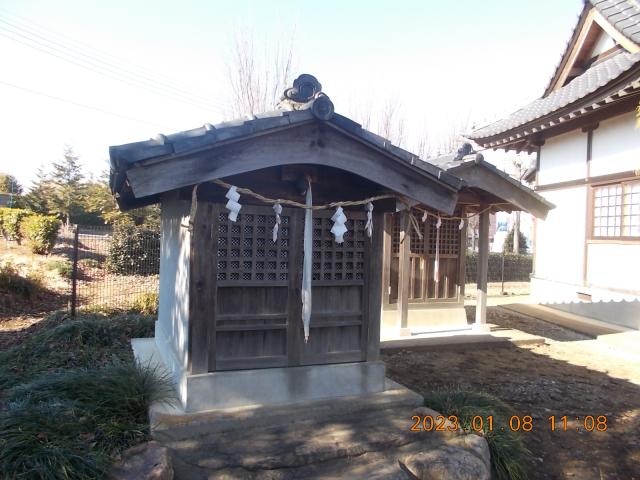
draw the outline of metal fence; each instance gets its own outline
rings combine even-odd
[[[532,255],[524,254],[518,254],[490,253],[488,261],[488,274],[487,276],[489,295],[524,295],[529,294],[530,281],[530,277],[533,270],[533,259]],[[465,266],[466,287],[465,292],[465,297],[474,297],[475,295],[477,276],[477,264],[478,254],[475,252],[467,251]]]
[[[159,233],[132,227],[113,230],[111,227],[93,226],[75,226],[60,233],[56,247],[56,253],[65,255],[71,263],[69,307],[73,315],[79,309],[90,307],[100,309],[129,309],[139,305],[158,293],[160,248]]]
[[[60,231],[54,253],[68,258],[71,263],[69,305],[72,314],[78,309],[94,308],[101,309],[129,309],[135,307],[147,297],[158,294],[159,280],[160,236],[159,232],[131,227],[114,230],[110,227],[74,226]],[[528,294],[532,263],[532,256],[495,253],[489,255],[488,281],[490,293],[497,295]],[[466,262],[466,297],[474,297],[477,271],[477,253],[467,252]]]

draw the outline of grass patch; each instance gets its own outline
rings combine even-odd
[[[55,271],[59,276],[66,279],[70,279],[72,277],[73,269],[71,263],[67,261],[61,260],[51,260],[46,264],[47,269],[51,271]]]
[[[525,446],[519,433],[506,429],[502,431],[499,425],[509,425],[509,419],[514,413],[511,407],[496,397],[486,393],[461,390],[451,390],[449,391],[435,392],[425,398],[425,405],[448,416],[453,415],[459,419],[460,425],[466,432],[472,432],[471,423],[475,416],[479,416],[485,419],[492,414],[494,421],[494,428],[490,432],[488,422],[484,421],[484,429],[482,434],[487,441],[490,450],[493,478],[500,480],[525,480],[529,478],[526,466],[531,457],[531,453]]]
[[[32,300],[38,293],[44,289],[43,282],[41,276],[34,273],[26,276],[21,275],[17,267],[11,262],[0,263],[0,290],[11,296],[15,296],[25,300]]]
[[[102,268],[102,264],[96,259],[90,258],[87,258],[83,259],[79,259],[78,264],[82,267],[90,269],[100,269]]]
[[[171,381],[152,368],[134,364],[130,343],[131,337],[147,337],[153,334],[154,317],[122,314],[110,317],[98,314],[84,315],[73,321],[59,313],[51,315],[40,324],[40,328],[19,345],[0,353],[0,387],[2,391],[2,408],[0,412],[0,478],[15,479],[96,479],[104,477],[114,455],[131,446],[146,440],[149,435],[147,413],[151,402],[165,400],[174,396]]]
[[[132,312],[141,314],[146,315],[157,315],[158,311],[159,301],[159,294],[156,292],[146,292],[137,295],[131,305],[130,310]]]
[[[0,414],[0,473],[3,478],[91,479],[103,477],[112,456],[131,446],[147,439],[149,434],[147,411],[152,402],[165,400],[172,396],[171,382],[151,368],[127,362],[114,364],[103,368],[60,372],[56,374],[43,376],[28,384],[21,385],[11,390],[7,409]]]
[[[19,345],[0,353],[0,389],[8,388],[18,384],[31,381],[43,373],[72,368],[94,368],[111,364],[114,360],[125,361],[132,361],[133,357],[130,345],[130,338],[153,336],[154,317],[140,315],[122,314],[109,317],[98,314],[80,316],[77,320],[67,320],[60,323],[60,319],[55,316],[42,322],[49,322],[51,327],[47,329],[47,323],[40,329]]]

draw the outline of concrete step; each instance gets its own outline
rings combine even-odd
[[[445,478],[463,478],[456,475],[460,463],[464,463],[466,468],[479,468],[487,475],[476,478],[488,478],[489,466],[488,448],[484,439],[457,431],[411,432],[412,415],[437,417],[438,413],[423,407],[405,407],[363,411],[355,415],[336,413],[320,416],[310,409],[306,420],[286,421],[282,419],[267,426],[227,431],[223,433],[213,431],[189,438],[174,439],[168,431],[156,432],[156,436],[170,449],[177,479],[205,480],[229,478],[250,480],[315,478],[330,479],[348,478],[359,479],[402,479],[415,478],[408,475],[400,464],[413,456],[431,455],[435,466],[449,462],[455,473]]]
[[[275,424],[326,418],[330,416],[357,416],[365,412],[372,412],[392,408],[413,408],[423,405],[424,400],[422,396],[386,377],[385,382],[385,391],[363,397],[348,396],[314,401],[267,406],[256,405],[244,407],[220,409],[196,413],[186,413],[179,405],[164,403],[151,405],[150,414],[150,423],[152,427],[152,436],[158,440],[190,438],[213,432],[219,434],[269,426]]]
[[[638,356],[640,356],[640,331],[633,331],[631,332],[627,332],[612,334],[600,335],[596,338],[598,342],[618,352],[622,352]]]
[[[476,478],[488,480],[490,475],[490,457],[485,439],[460,431],[412,431],[413,415],[437,417],[438,413],[425,407],[421,396],[388,379],[387,391],[365,397],[347,397],[278,406],[259,406],[213,411],[196,414],[181,414],[176,406],[173,411],[156,407],[152,432],[153,438],[168,447],[172,457],[176,480],[199,480],[236,479],[259,480],[328,479],[381,479],[403,480],[415,478],[407,471],[426,468],[437,469],[441,478]]]
[[[381,341],[381,351],[390,353],[406,349],[425,351],[436,351],[440,350],[455,351],[466,351],[487,348],[493,348],[514,346],[527,346],[545,344],[545,338],[513,329],[504,328],[491,324],[486,324],[491,330],[487,333],[475,333],[471,330],[455,332],[444,332],[421,334],[403,337],[398,337]]]
[[[631,330],[627,328],[574,314],[562,311],[542,305],[532,304],[518,304],[499,305],[497,308],[527,316],[559,325],[574,331],[594,337],[602,335],[624,332]]]

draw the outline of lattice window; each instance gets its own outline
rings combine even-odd
[[[340,244],[335,243],[331,230],[333,223],[330,218],[333,212],[314,212],[313,225],[313,254],[312,279],[317,281],[328,280],[363,280],[364,274],[365,242],[370,241],[365,232],[365,221],[360,214],[353,218],[349,218],[346,224],[348,231],[344,236],[344,242]],[[347,216],[354,216],[354,212],[346,212]]]
[[[227,212],[220,212],[218,219],[217,246],[217,266],[218,270],[217,279],[221,281],[288,281],[289,233],[290,216],[281,215],[281,223],[276,244],[272,239],[272,230],[275,223],[275,216],[265,209],[265,214],[257,213],[241,213],[235,223],[228,220]]]
[[[439,253],[443,255],[457,255],[459,251],[460,238],[459,221],[442,219],[442,223],[440,228],[439,243]],[[437,219],[429,217],[428,221],[430,230],[429,233],[430,238],[428,254],[435,255],[436,251],[436,229]]]
[[[410,249],[412,254],[422,255],[426,253],[430,255],[434,255],[436,250],[436,227],[437,219],[431,216],[428,217],[426,229],[421,219],[422,213],[414,210],[413,214],[422,230],[423,239],[420,239],[413,227],[409,226],[411,238],[411,244]],[[449,255],[457,255],[459,252],[459,221],[442,219],[442,224],[440,230],[440,254]],[[394,254],[399,254],[400,236],[400,215],[396,213],[393,217],[392,244],[392,250]]]
[[[425,239],[423,224],[421,220],[422,213],[414,210],[412,212],[418,223],[422,228],[421,232],[422,236],[422,240],[418,235],[414,228],[409,224],[409,229],[411,241],[410,250],[412,254],[423,254],[425,250],[426,238]],[[400,237],[400,214],[393,215],[392,246],[393,253],[395,254],[399,253]]]
[[[599,238],[640,237],[640,180],[597,187],[593,188],[593,227],[592,231],[593,237]]]

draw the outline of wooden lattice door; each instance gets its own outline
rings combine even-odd
[[[227,370],[361,361],[367,359],[369,292],[365,286],[370,275],[370,260],[372,241],[365,234],[366,213],[362,212],[348,212],[347,232],[343,245],[336,244],[330,231],[332,211],[314,211],[313,216],[313,265],[312,292],[313,296],[310,339],[308,343],[303,342],[300,295],[302,274],[304,212],[300,209],[283,209],[277,243],[272,241],[272,233],[275,217],[270,206],[244,206],[236,222],[229,222],[224,205],[215,205],[215,244],[216,250],[215,281],[216,306],[213,315],[211,334],[213,350],[209,355],[215,355],[214,370]]]
[[[361,212],[346,212],[349,219],[346,224],[348,231],[344,236],[344,242],[337,245],[331,232],[333,211],[316,211],[313,217],[313,258],[311,335],[309,343],[302,345],[301,364],[308,364],[359,361],[365,359],[367,336],[367,316],[368,292],[365,287],[369,274],[369,259],[371,248],[371,241],[365,234],[366,215]]]
[[[410,228],[410,240],[409,269],[410,274],[408,298],[414,302],[447,301],[456,300],[459,292],[460,240],[459,220],[442,219],[438,241],[436,242],[436,218],[430,216],[425,223],[418,221],[421,228],[422,238],[416,233],[415,229]],[[400,246],[400,214],[391,216],[392,226],[392,238],[389,281],[389,302],[396,302],[398,297],[399,254]],[[439,266],[438,271],[438,281],[436,282],[434,273],[436,254],[436,243],[438,247]],[[421,213],[414,213],[415,218],[421,218]]]

